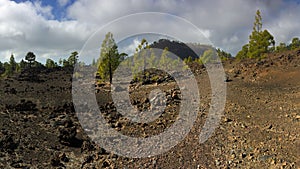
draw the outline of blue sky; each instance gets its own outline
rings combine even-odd
[[[60,20],[67,19],[66,12],[67,8],[75,2],[75,0],[43,0],[39,1],[33,0],[12,0],[18,3],[23,2],[29,1],[33,3],[36,2],[40,2],[42,6],[48,6],[52,7],[52,13],[54,17],[53,19]]]
[[[116,19],[136,13],[147,12],[156,12],[172,14],[185,19],[199,28],[216,47],[221,48],[235,55],[248,40],[249,35],[252,31],[252,27],[256,10],[260,8],[263,19],[263,28],[268,30],[275,38],[276,44],[282,42],[289,43],[293,37],[300,37],[300,0],[251,0],[247,1],[243,0],[29,0],[0,0],[0,61],[8,61],[12,52],[18,62],[23,59],[28,51],[33,51],[37,56],[37,60],[44,62],[47,58],[51,58],[57,61],[61,58],[67,58],[73,50],[80,51],[86,42],[99,28]],[[162,21],[159,25],[145,17],[145,22],[137,23],[132,19],[123,25],[136,25],[136,29],[142,30],[150,25],[160,30],[179,31],[175,29],[178,25],[174,24],[167,18],[161,18]],[[134,50],[134,46],[139,42],[140,38],[133,38],[128,38],[127,42],[122,44],[122,50],[127,51]],[[122,35],[127,36],[129,31],[120,26],[112,29],[112,33],[117,37]],[[191,36],[191,32],[187,29],[180,31],[186,37]],[[99,40],[96,45],[100,48],[103,37],[97,37]],[[94,56],[98,56],[97,52]]]

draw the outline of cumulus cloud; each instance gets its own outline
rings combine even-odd
[[[129,55],[135,54],[134,53],[137,47],[141,42],[140,40],[136,38],[137,39],[135,39],[130,43],[132,44],[130,44],[125,47],[120,49],[120,51],[124,51],[123,52],[128,54]]]
[[[26,3],[30,6],[34,5],[33,6],[33,7],[36,11],[37,13],[42,15],[47,18],[52,19],[54,19],[54,15],[52,13],[52,7],[48,5],[46,6],[42,6],[42,5],[41,1],[36,1],[32,4],[30,3]]]
[[[66,14],[66,18],[58,20],[53,15],[53,7],[49,6],[43,6],[41,1],[27,2],[18,3],[8,0],[0,0],[0,60],[7,61],[11,53],[14,53],[17,59],[23,58],[26,53],[31,50],[36,53],[40,60],[46,60],[43,58],[52,57],[55,59],[69,55],[72,50],[80,50],[88,38],[99,28],[116,19],[130,14],[144,12],[160,12],[172,14],[183,18],[190,22],[199,28],[203,33],[215,46],[235,54],[240,50],[243,44],[247,43],[249,34],[251,33],[254,20],[255,11],[260,8],[263,19],[263,27],[271,32],[274,36],[277,43],[282,42],[288,43],[293,37],[300,35],[300,23],[298,17],[300,14],[300,5],[296,1],[290,0],[265,0],[267,1],[257,0],[246,1],[238,0],[189,0],[166,0],[162,1],[158,0],[99,0],[95,1],[85,0],[77,0],[72,4],[67,0],[58,0],[58,2]],[[159,23],[146,17],[144,22],[136,23],[136,20],[127,21],[123,26],[112,28],[111,31],[117,39],[118,34],[126,35],[130,30],[126,29],[126,25],[134,25],[138,31],[151,26],[156,30],[167,30],[171,32],[178,32],[177,25],[172,22],[169,17],[161,18]],[[183,34],[189,39],[193,39],[194,32],[187,28],[179,31]],[[133,48],[135,41],[129,44],[128,49]],[[96,43],[101,43],[101,39]]]
[[[254,16],[257,9],[261,10],[263,17],[264,27],[270,30],[276,38],[277,42],[285,42],[289,40],[294,36],[299,36],[300,31],[296,29],[299,28],[297,17],[300,13],[299,7],[300,5],[293,1],[276,0],[268,1],[255,0],[251,1],[231,0],[213,0],[215,1],[207,0],[195,1],[175,0],[158,1],[156,0],[129,0],[125,1],[111,0],[109,1],[101,0],[94,2],[86,0],[77,0],[68,10],[69,17],[85,23],[95,23],[102,25],[115,19],[130,14],[140,12],[164,12],[176,15],[187,19],[209,35],[208,36],[215,46],[222,48],[234,54],[241,49],[242,44],[247,43],[249,34],[251,33],[254,20]],[[134,24],[134,20],[130,23],[127,24]],[[290,16],[292,12],[294,16]]]
[[[268,16],[271,18],[270,21],[265,24],[267,26],[265,26],[271,33],[275,35],[275,39],[277,42],[281,42],[290,43],[291,39],[296,36],[299,37],[300,35],[300,23],[298,17],[299,19],[300,13],[300,5],[296,2],[291,2],[288,4],[282,4],[283,9],[287,9],[285,10],[280,10],[279,9],[277,13],[273,13],[271,14],[276,15],[276,18],[272,18],[272,15]]]
[[[36,54],[38,59],[42,61],[49,57],[56,59],[63,56],[69,55],[72,50],[80,50],[84,42],[94,30],[88,27],[88,25],[81,24],[77,21],[63,21],[51,20],[51,7],[47,6],[46,7],[42,6],[40,2],[34,2],[14,3],[16,2],[5,0],[1,0],[0,9],[1,13],[0,18],[0,54],[1,60],[7,60],[13,52],[17,60],[19,60],[25,56],[28,51],[32,51]]]
[[[66,6],[69,2],[69,0],[58,0],[58,4],[62,7]]]

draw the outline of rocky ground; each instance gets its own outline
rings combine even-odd
[[[59,69],[55,70],[44,70],[33,76],[27,73],[0,80],[0,150],[0,168],[296,168],[300,168],[300,135],[300,51],[296,50],[270,56],[259,61],[255,60],[246,60],[239,62],[235,60],[226,61],[224,65],[228,78],[226,83],[227,87],[227,98],[224,114],[219,125],[212,136],[203,144],[199,144],[199,135],[208,113],[211,98],[210,84],[206,70],[198,65],[191,65],[193,72],[197,78],[201,100],[195,124],[185,139],[166,153],[147,158],[130,158],[119,156],[105,150],[91,140],[88,135],[90,131],[84,131],[77,118],[72,100],[72,71]],[[102,113],[110,126],[122,134],[134,137],[149,137],[157,134],[169,127],[175,122],[181,100],[181,96],[178,87],[172,78],[164,76],[163,80],[152,78],[144,84],[132,84],[130,90],[131,102],[141,110],[150,107],[149,101],[146,97],[152,90],[158,88],[166,92],[167,102],[167,107],[164,113],[156,120],[148,124],[131,122],[116,112],[110,96],[109,86],[105,84],[97,84],[96,97]]]

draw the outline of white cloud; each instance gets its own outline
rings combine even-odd
[[[108,0],[99,0],[95,1],[85,0],[78,0],[67,7],[67,11],[63,11],[71,21],[64,18],[60,21],[56,20],[52,12],[52,6],[43,6],[41,1],[17,3],[7,0],[0,0],[0,60],[8,60],[12,51],[19,61],[28,51],[32,51],[36,53],[38,59],[42,61],[47,57],[54,57],[57,61],[59,57],[68,56],[72,50],[80,50],[84,43],[93,32],[102,26],[115,19],[131,14],[139,12],[160,12],[173,14],[184,18],[194,24],[203,31],[206,36],[212,41],[214,45],[235,54],[248,41],[248,37],[252,30],[255,12],[257,9],[261,9],[263,20],[263,27],[271,32],[274,36],[277,43],[282,42],[288,42],[294,37],[300,35],[300,23],[298,17],[300,14],[300,5],[293,1],[279,0],[266,1],[256,0],[247,1],[237,0],[192,0],[188,1],[182,0]],[[138,31],[151,26],[156,30],[168,30],[171,32],[178,32],[177,25],[170,21],[168,17],[160,19],[162,22],[157,23],[146,17],[144,22],[136,24],[134,20],[124,23],[124,26],[116,27],[111,30],[117,38],[119,34],[125,35],[131,31],[126,29],[126,25],[134,25]],[[183,29],[179,31],[189,39],[193,39],[194,33],[187,29]],[[62,7],[68,4],[69,0],[57,0]],[[128,51],[134,48],[135,42],[128,47]]]
[[[66,6],[69,2],[71,0],[58,0],[58,4],[62,7]]]
[[[41,1],[36,1],[32,4],[28,3],[28,5],[32,6],[33,4],[33,7],[36,11],[37,13],[42,15],[43,16],[47,18],[52,19],[54,18],[54,15],[52,13],[52,7],[50,6],[42,6],[42,5]]]
[[[192,1],[174,0],[159,1],[155,0],[129,0],[125,1],[111,0],[109,1],[101,0],[93,2],[86,0],[78,0],[69,8],[68,13],[69,17],[73,18],[83,23],[95,23],[102,25],[115,19],[132,13],[152,11],[157,12],[164,12],[180,16],[190,21],[205,32],[216,46],[221,47],[234,54],[241,49],[242,45],[248,41],[248,37],[252,30],[252,26],[254,21],[254,16],[257,9],[262,11],[264,28],[268,28],[276,38],[276,40],[285,42],[294,36],[299,36],[300,32],[297,18],[300,14],[299,5],[292,1],[277,0],[269,1],[265,1],[255,0],[251,1],[231,0],[202,0],[200,1],[196,0]],[[288,16],[288,13],[293,13],[294,17]],[[127,23],[132,25],[134,21]],[[279,27],[275,25],[279,23]],[[89,11],[88,14],[84,12]]]
[[[289,43],[293,37],[298,36],[299,38],[300,34],[300,24],[299,20],[300,12],[300,5],[297,5],[294,1],[293,3],[285,5],[285,8],[289,10],[281,10],[281,11],[277,13],[276,17],[266,24],[266,28],[273,34],[275,35],[275,39],[278,43],[281,42]]]
[[[77,21],[63,21],[49,20],[49,17],[52,16],[51,11],[49,6],[43,7],[40,2],[30,3],[32,2],[16,3],[12,1],[5,0],[1,0],[0,7],[1,14],[0,17],[0,60],[8,60],[10,56],[10,53],[14,53],[16,60],[19,60],[25,56],[28,51],[32,51],[37,55],[37,59],[43,61],[48,57],[52,57],[57,60],[61,57],[68,56],[72,50],[80,50],[84,42],[90,35],[94,31],[87,25],[81,24]]]
[[[135,38],[131,44],[127,46],[122,49],[119,50],[121,51],[128,54],[129,56],[134,54],[135,51],[138,46],[141,42],[140,40],[136,39]]]

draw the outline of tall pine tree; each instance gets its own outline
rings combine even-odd
[[[252,33],[251,34],[249,37],[249,44],[244,45],[241,51],[239,52],[238,53],[236,57],[241,59],[242,58],[261,58],[265,52],[266,53],[269,52],[271,46],[275,47],[275,42],[274,38],[267,30],[263,30],[262,27],[262,19],[261,14],[259,10],[257,10],[255,18],[255,20]]]
[[[10,61],[9,60],[10,68],[10,72],[13,73],[16,71],[17,67],[17,63],[16,62],[13,54],[11,54]]]
[[[132,73],[133,78],[136,79],[138,78],[138,75],[139,73],[144,71],[146,66],[146,59],[150,59],[148,58],[146,58],[148,54],[148,50],[144,50],[150,48],[146,39],[143,38],[140,43],[136,49],[136,51],[133,56],[133,64],[130,65]],[[145,74],[143,74],[143,79],[145,79]]]
[[[29,65],[31,68],[33,64],[34,64],[36,57],[34,53],[32,52],[28,52],[25,57],[25,61],[26,59],[29,63]]]
[[[123,53],[119,54],[118,49],[118,48],[113,37],[113,34],[110,32],[108,32],[105,37],[105,38],[102,43],[101,47],[100,56],[98,60],[97,59],[98,73],[100,75],[101,79],[105,80],[109,80],[110,83],[112,83],[112,81],[113,71],[117,68],[121,61],[123,61],[126,54]]]

